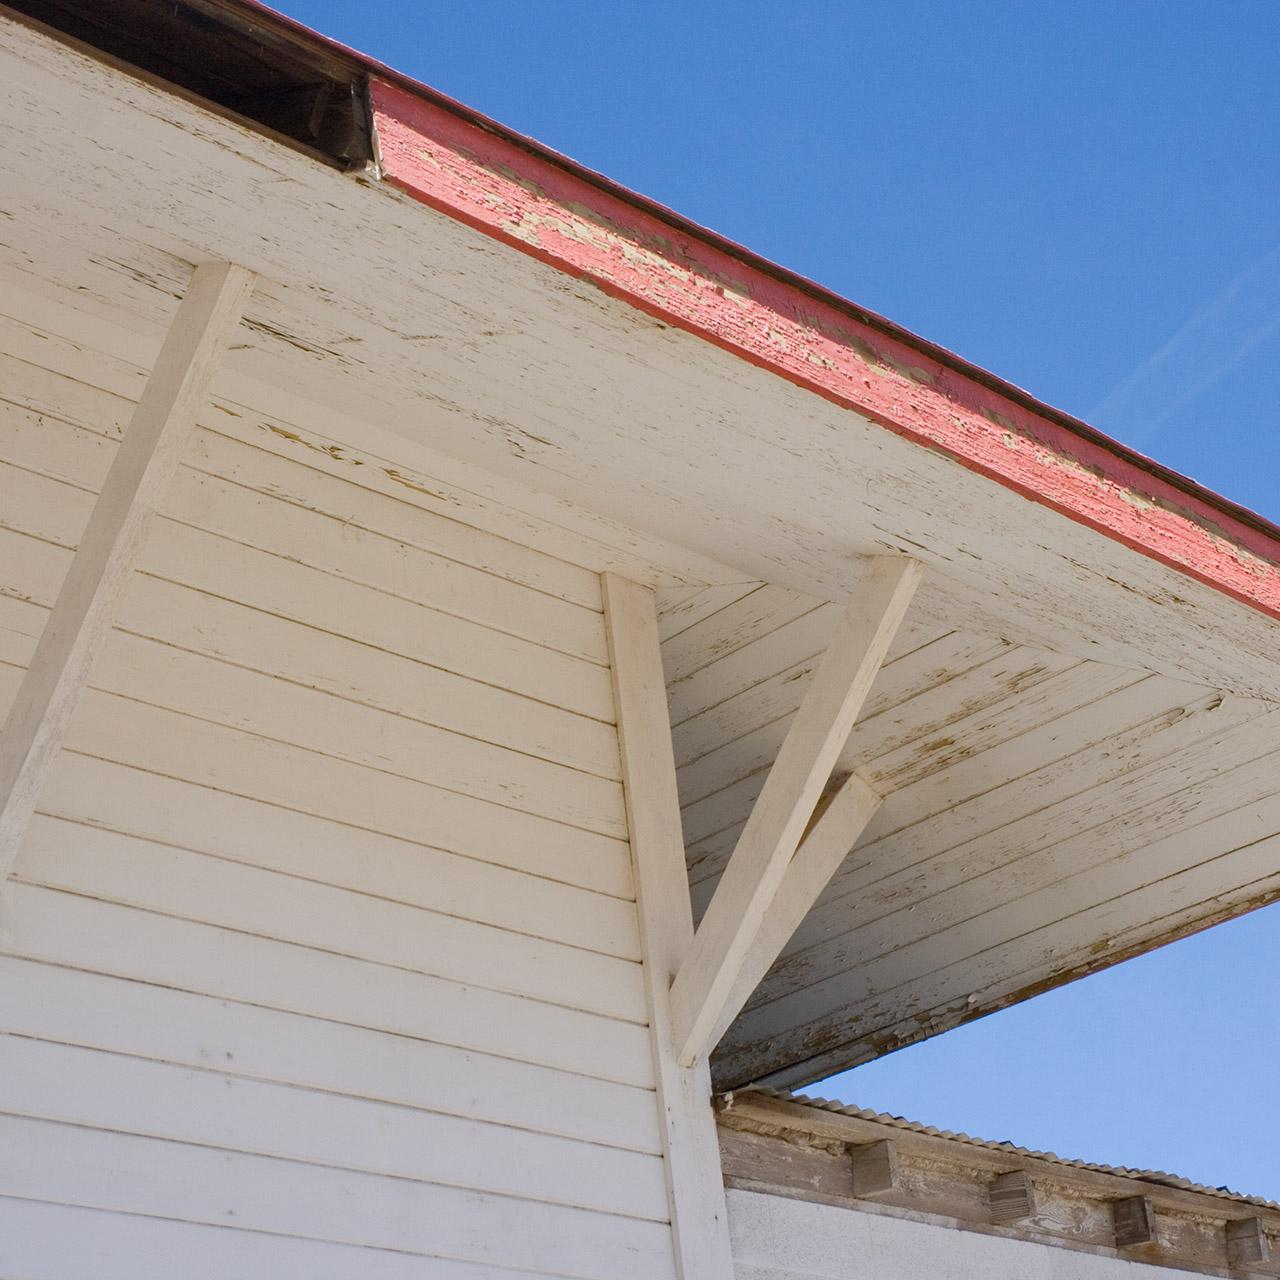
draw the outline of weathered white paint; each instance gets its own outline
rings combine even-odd
[[[641,1277],[676,1277],[666,1167],[691,1147],[660,1115],[600,584],[592,571],[423,505],[425,494],[255,427],[245,438],[201,426],[160,510],[15,863],[0,938],[0,1109],[4,1114],[0,1223],[16,1204],[25,1226],[0,1240],[0,1271],[7,1276],[144,1275],[185,1244],[213,1274]],[[0,555],[0,706],[14,696],[132,409],[130,400],[93,386],[94,357],[62,345],[11,356],[0,397],[0,458],[6,495]],[[721,1193],[705,1066],[684,1101],[703,1128],[702,1176],[690,1222]],[[669,818],[679,821],[668,737]],[[649,660],[662,693],[655,627]],[[723,1200],[716,1230],[728,1265]]]
[[[671,1024],[670,983],[689,953],[694,934],[687,883],[657,619],[651,591],[609,573],[603,579],[606,629],[608,633],[643,953],[644,978],[658,1102],[661,1114],[668,1197],[677,1265],[682,1280],[734,1280],[727,1219],[707,1061],[684,1067],[675,1057]]]
[[[920,582],[924,566],[912,559],[883,557],[872,562],[838,624],[832,642],[818,666],[739,839],[716,893],[699,926],[689,953],[672,983],[671,1002],[677,1059],[688,1066],[710,1052],[741,1006],[732,997],[743,994],[742,971],[777,905],[777,895],[819,799]]]
[[[355,181],[6,22],[1,81],[14,114],[27,102],[42,101],[48,129],[9,138],[8,207],[24,225],[41,225],[40,242],[7,256],[6,267],[53,282],[91,314],[145,333],[173,288],[174,261],[198,248],[246,262],[277,283],[263,300],[262,327],[234,361],[240,375],[308,396],[320,414],[367,420],[585,508],[731,565],[742,579],[768,580],[829,599],[845,599],[856,584],[856,557],[889,550],[922,555],[932,569],[920,616],[1102,660],[1133,663],[1240,692],[1280,692],[1272,623],[1185,577],[742,361],[400,196]],[[113,252],[84,262],[83,246],[111,235]],[[154,174],[168,178],[166,202],[147,199]],[[302,218],[325,234],[297,235]]]
[[[21,853],[0,938],[8,1076],[0,1271],[577,1278],[674,1275],[669,1192],[676,1154],[703,1165],[692,1204],[716,1195],[703,1150],[679,1143],[706,1078],[679,1074],[656,1107],[648,944],[678,944],[683,914],[652,939],[638,928],[599,572],[680,588],[663,612],[679,777],[700,902],[704,902],[772,763],[860,563],[886,550],[931,562],[918,623],[907,625],[840,762],[892,794],[726,1046],[749,1073],[760,1045],[803,1049],[815,1028],[840,1031],[853,992],[877,1035],[905,1035],[996,1004],[1064,966],[1236,909],[1275,884],[1274,716],[1205,685],[1276,696],[1275,628],[1196,584],[488,240],[1,21],[0,100],[45,108],[46,130],[6,136],[6,212],[13,215],[0,253],[0,700],[19,682],[140,391],[189,261],[214,251],[268,276],[255,321],[192,440]],[[674,811],[665,805],[661,849],[673,857]]]
[[[1268,704],[980,635],[907,624],[889,653],[838,767],[858,770],[887,799],[720,1047],[714,1069],[724,1088],[766,1074],[771,1082],[793,1085],[882,1051],[885,1044],[929,1034],[1050,978],[1065,962],[1088,963],[1194,917],[1194,889],[1225,873],[1239,874],[1240,900],[1269,891],[1261,849],[1250,836],[1279,829],[1261,803],[1274,793],[1274,732]],[[748,597],[707,614],[672,637],[668,676],[695,913],[708,902],[835,624],[836,609],[797,597],[765,610],[747,610]],[[1196,850],[1210,860],[1197,872]]]
[[[486,488],[475,468],[442,481],[397,456],[334,442],[338,433],[389,449],[397,440],[226,370],[200,424],[123,601],[117,631],[99,657],[121,697],[84,713],[80,734],[126,742],[139,765],[164,771],[174,753],[193,774],[250,797],[274,774],[297,808],[413,841],[428,759],[456,777],[462,759],[506,760],[536,803],[547,777],[613,836],[559,826],[560,839],[530,847],[502,809],[438,787],[430,792],[437,822],[476,856],[625,898],[631,891],[621,819],[612,693],[599,639],[581,619],[598,617],[602,543],[526,513],[537,496],[511,485]],[[1263,705],[1133,671],[907,619],[890,650],[840,767],[860,769],[889,798],[722,1048],[752,1074],[773,1068],[734,1045],[785,1045],[794,1028],[845,1016],[862,967],[876,965],[875,1032],[854,1044],[848,1059],[874,1054],[879,1034],[919,1036],[1048,978],[1064,953],[1082,961],[1197,920],[1196,885],[1217,910],[1224,877],[1239,873],[1238,896],[1267,892],[1254,851],[1166,881],[1158,874],[1160,841],[1211,816],[1226,856],[1242,845],[1223,815],[1271,796]],[[103,324],[27,276],[24,291],[0,290],[0,330],[0,455],[6,499],[0,527],[8,597],[0,601],[0,659],[24,667],[142,387],[153,339]],[[663,658],[679,666],[669,690],[696,912],[704,907],[841,611],[810,597],[740,583],[679,596]],[[383,732],[369,710],[399,715],[394,734],[424,751],[392,772],[370,769],[358,795],[344,787],[345,762],[307,749],[327,736],[316,714],[351,703],[355,717],[337,752],[376,765]],[[262,701],[289,741],[236,738],[253,673],[275,681]],[[1041,888],[1039,924],[1055,929],[1062,952],[1047,953],[1022,926],[1019,903]],[[1053,917],[1055,883],[1075,866],[1086,910]],[[1112,891],[1101,871],[1119,849],[1133,875],[1104,919]],[[207,689],[204,728],[178,714],[194,691]],[[228,669],[205,683],[192,655],[215,659]],[[776,1079],[791,1084],[841,1060],[836,1056]],[[1007,910],[994,917],[993,881],[1011,886]],[[414,582],[432,583],[430,606],[412,597]],[[1000,949],[974,953],[971,937],[998,939]],[[541,618],[542,635],[519,634],[527,615]],[[587,568],[565,561],[577,537]],[[928,921],[945,910],[939,941]]]
[[[858,840],[880,806],[881,797],[855,774],[846,777],[830,796],[798,846],[757,933],[742,960],[727,1002],[729,1008],[740,1012]]]
[[[253,274],[228,262],[197,266],[94,507],[0,736],[0,883],[9,874],[51,765],[58,753],[99,650],[111,626],[138,549],[176,471],[199,410],[254,284]]]
[[[742,1190],[730,1190],[728,1196],[737,1280],[973,1280],[977,1275],[992,1280],[1167,1280],[1196,1273],[1121,1258],[1108,1251],[1091,1252],[1015,1238],[1011,1232],[983,1232],[955,1227],[947,1220],[904,1211],[848,1209]]]

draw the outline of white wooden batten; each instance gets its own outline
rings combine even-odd
[[[694,936],[672,744],[653,592],[608,572],[602,576],[606,629],[608,634],[626,807],[640,925],[642,955],[676,1264],[682,1280],[733,1280],[734,1272],[707,1060],[685,1066],[675,1060],[671,1027],[670,982],[688,958]]]
[[[253,273],[225,262],[196,267],[87,524],[0,737],[0,883],[11,870],[51,766],[58,753],[127,584],[129,574],[153,516],[177,470],[200,407],[254,285]]]
[[[924,572],[922,564],[908,557],[875,557],[850,601],[808,689],[671,988],[670,997],[676,1058],[685,1067],[707,1057],[874,813],[879,800],[859,780],[849,779],[811,830],[812,847],[798,854],[816,807]]]

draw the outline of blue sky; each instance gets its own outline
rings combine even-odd
[[[850,2],[515,0],[276,0],[290,14],[369,53],[994,371],[1274,520],[1280,521],[1280,7],[1274,0],[906,0]],[[1090,1159],[1166,1169],[1279,1199],[1280,905],[1175,945],[830,1081],[813,1091],[936,1124]]]

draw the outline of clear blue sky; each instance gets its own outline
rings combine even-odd
[[[882,0],[878,1],[640,0],[431,0],[277,0],[287,12],[936,341],[1275,520],[1280,520],[1280,7],[1278,0]],[[1111,1163],[1156,1167],[1280,1199],[1280,907],[1273,907],[827,1082],[813,1091],[939,1125]]]

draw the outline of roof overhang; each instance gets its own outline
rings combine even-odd
[[[345,173],[261,126],[170,91],[33,26],[0,20],[0,95],[11,119],[39,119],[41,128],[7,133],[0,275],[32,324],[146,366],[194,262],[226,258],[260,274],[245,344],[230,355],[226,385],[238,402],[264,413],[279,405],[340,445],[456,460],[556,508],[563,523],[610,532],[617,568],[685,594],[671,598],[671,697],[689,713],[677,726],[694,881],[708,885],[795,702],[773,697],[776,681],[810,661],[824,642],[821,605],[856,591],[867,556],[894,552],[926,564],[894,692],[873,693],[871,708],[899,727],[848,763],[948,810],[974,802],[988,832],[1035,816],[1031,784],[1012,810],[981,810],[980,784],[951,780],[1009,757],[1018,732],[1039,734],[1038,770],[1099,745],[1100,724],[1132,738],[1130,770],[1170,766],[1205,802],[1173,832],[1153,818],[1151,840],[1172,838],[1223,807],[1254,840],[1273,837],[1270,784],[1215,783],[1221,758],[1255,769],[1274,736],[1270,704],[1280,697],[1280,531],[943,351],[408,81],[334,46],[333,53],[368,76],[376,165]],[[895,969],[892,1000],[863,983],[867,954],[840,941],[841,909],[828,904],[789,971],[766,982],[770,1012],[732,1032],[721,1078],[804,1081],[1272,898],[1280,882],[1248,859],[1221,863],[1176,910],[1147,886],[1169,878],[1155,854],[1139,872],[1096,856],[1127,827],[1121,769],[1075,800],[1085,810],[1105,799],[1116,825],[1096,831],[1087,875],[1100,905],[1142,891],[1121,923],[1102,921],[1031,960],[991,961],[980,985],[923,988]],[[902,798],[867,836],[901,856],[924,815]],[[719,659],[773,635],[775,667],[728,672]],[[926,650],[943,639],[964,687],[947,706]],[[254,5],[218,1],[283,38],[316,39]],[[1026,723],[1028,690],[1072,670],[1071,694],[1041,689],[1041,719]],[[845,902],[866,873],[856,851],[830,901]],[[737,603],[768,582],[771,611]],[[1211,850],[1225,858],[1241,847],[1239,830]],[[930,872],[898,892],[929,897]],[[715,829],[689,831],[717,803]],[[957,654],[996,646],[968,668]]]

